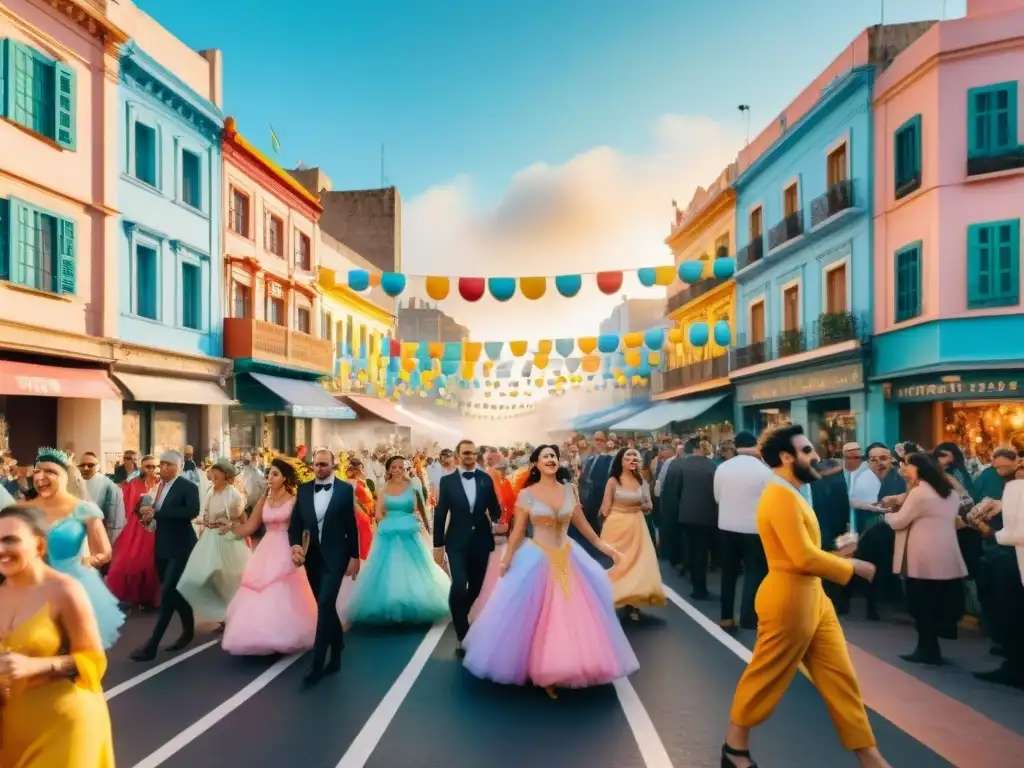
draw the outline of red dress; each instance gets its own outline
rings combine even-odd
[[[158,607],[160,600],[161,585],[157,574],[154,557],[155,533],[146,529],[134,513],[136,504],[147,491],[145,483],[141,478],[136,478],[122,487],[127,518],[125,528],[114,543],[111,562],[106,579],[108,589],[123,603],[148,607]],[[150,492],[155,495],[158,485]]]
[[[352,481],[355,498],[355,514],[359,540],[360,560],[367,560],[373,536],[373,518],[375,510],[375,504],[374,499],[367,486],[362,480]]]

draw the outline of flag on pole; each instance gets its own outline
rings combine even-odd
[[[280,155],[281,151],[281,148],[279,140],[271,124],[270,129],[270,134],[272,150],[273,150],[275,154]]]

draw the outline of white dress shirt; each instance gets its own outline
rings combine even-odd
[[[170,481],[166,482],[162,482],[157,492],[157,497],[155,500],[154,511],[160,511],[167,496],[171,488],[178,478],[178,475]]]
[[[314,480],[314,509],[317,521],[318,529],[318,538],[322,540],[324,521],[326,513],[333,495],[334,481],[334,476],[324,481],[317,479]],[[329,487],[325,490],[316,490],[317,486],[328,483]]]
[[[477,494],[476,478],[475,476],[476,468],[473,470],[465,470],[460,467],[460,479],[468,501],[471,512],[475,505]],[[472,472],[471,476],[468,478],[462,473]]]
[[[660,498],[664,482],[667,472],[669,466],[676,457],[675,454],[662,461],[658,469],[654,487],[654,496]]]
[[[1003,528],[995,533],[996,542],[1002,545],[1015,547],[1019,571],[1024,582],[1024,480],[1013,480],[1005,485],[1002,501],[1002,510]]]
[[[764,490],[776,477],[775,473],[759,459],[753,456],[740,454],[720,464],[715,471],[713,483],[715,498],[719,507],[719,530],[746,534],[758,534],[756,517],[759,500]]]
[[[881,486],[881,482],[875,473],[869,469],[854,475],[849,492],[849,498],[851,502],[855,501],[873,505],[878,503]],[[855,509],[851,507],[850,516],[850,531],[856,533],[863,533],[857,530]]]

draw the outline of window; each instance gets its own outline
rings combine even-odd
[[[800,325],[800,292],[799,285],[793,285],[783,290],[783,331],[794,331],[799,329]]]
[[[157,138],[156,129],[137,120],[134,124],[134,159],[135,165],[134,176],[139,180],[153,187],[157,187]]]
[[[272,214],[268,214],[266,222],[264,244],[264,248],[269,252],[283,257],[284,253],[284,225],[281,218]]]
[[[847,146],[845,141],[827,155],[827,183],[830,188],[847,180]]]
[[[730,235],[727,232],[715,240],[715,258],[725,258],[729,256]]]
[[[328,312],[324,312],[322,319],[322,326],[321,331],[323,339],[328,340],[333,340],[333,323],[334,323],[332,314]]]
[[[236,281],[234,283],[234,293],[233,312],[232,317],[237,318],[249,318],[251,315],[251,294],[250,287]]]
[[[354,346],[355,340],[353,318],[351,315],[347,315],[345,322],[345,342],[344,353],[348,355],[354,354]]]
[[[0,200],[0,278],[36,290],[71,296],[76,292],[75,223],[51,213],[37,209],[18,199],[12,198],[8,200]]]
[[[296,231],[295,258],[295,264],[297,268],[307,271],[311,271],[312,267],[311,258],[311,240],[306,234]]]
[[[137,245],[135,254],[136,268],[135,282],[136,302],[136,315],[152,320],[158,320],[158,255],[156,249],[145,245]]]
[[[750,336],[752,344],[764,341],[766,336],[765,321],[765,305],[763,301],[759,301],[750,305]]]
[[[826,271],[825,279],[826,289],[826,314],[845,314],[847,310],[847,263],[844,261]]]
[[[970,89],[968,93],[968,157],[986,157],[996,156],[1017,148],[1017,99],[1018,83],[1014,81]]]
[[[267,318],[268,322],[278,325],[286,325],[286,318],[284,301],[283,297],[281,298],[269,297],[267,304]]]
[[[750,240],[753,241],[761,238],[763,231],[762,227],[763,225],[762,218],[763,214],[761,206],[751,210],[750,217]]]
[[[68,66],[30,47],[12,40],[0,40],[0,114],[36,133],[52,140],[65,149],[74,150],[76,145],[76,85],[75,72]]]
[[[187,150],[181,150],[181,186],[182,202],[197,210],[202,210],[202,177],[200,155]]]
[[[249,237],[250,203],[249,197],[240,191],[232,187],[230,192],[229,203],[229,220],[231,229],[242,236]]]
[[[921,254],[922,244],[918,242],[904,247],[896,252],[894,261],[895,273],[895,322],[900,323],[920,316],[922,312],[921,292],[922,288],[922,263]]]
[[[968,309],[975,309],[993,307],[1014,306],[1019,303],[1020,272],[1019,267],[1020,241],[1020,219],[972,225],[968,228],[968,277]]]
[[[296,328],[300,333],[311,334],[311,313],[309,308],[304,307],[300,307],[297,309],[296,322]]]
[[[784,217],[787,218],[797,213],[799,209],[798,184],[794,182],[784,190]]]
[[[921,116],[917,114],[896,130],[894,137],[895,187],[895,199],[899,199],[909,194],[919,188],[921,184],[921,155],[922,151],[921,136]]]
[[[202,285],[201,276],[201,267],[197,264],[183,263],[181,274],[182,327],[195,330],[201,330]]]

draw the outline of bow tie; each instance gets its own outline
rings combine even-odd
[[[475,471],[462,471],[462,477],[468,480],[475,478]]]
[[[332,484],[329,483],[325,484],[315,484],[315,492],[326,491],[332,489]]]

